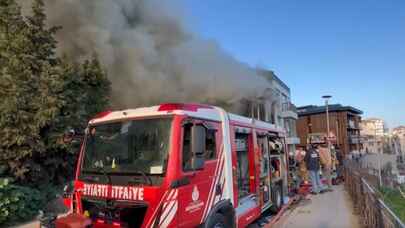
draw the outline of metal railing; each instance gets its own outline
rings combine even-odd
[[[355,208],[355,212],[359,215],[361,224],[365,227],[369,228],[405,228],[405,225],[381,199],[378,192],[371,184],[374,180],[361,171],[352,161],[347,161],[345,165],[345,187],[351,197]]]
[[[349,143],[353,144],[364,143],[364,141],[363,137],[362,137],[359,135],[349,135]]]

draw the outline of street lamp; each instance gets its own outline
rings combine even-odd
[[[327,125],[327,142],[329,152],[331,148],[330,141],[330,132],[329,115],[329,106],[328,108],[329,103],[329,99],[333,97],[330,95],[325,95],[321,97],[325,100],[326,111]]]

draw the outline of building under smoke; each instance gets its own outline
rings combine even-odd
[[[133,108],[167,102],[182,102],[205,103],[221,106],[229,111],[269,122],[286,129],[292,142],[296,142],[295,129],[296,113],[290,101],[290,90],[272,71],[252,68],[238,61],[222,49],[215,41],[205,40],[185,28],[180,7],[172,1],[143,0],[44,0],[49,26],[62,26],[62,30],[57,33],[58,47],[58,54],[65,55],[73,60],[80,61],[93,55],[97,54],[112,83],[112,101],[114,108]],[[30,7],[30,1],[20,0],[25,13],[29,13]]]

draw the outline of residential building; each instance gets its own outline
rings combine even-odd
[[[287,135],[286,142],[287,148],[289,152],[296,152],[296,145],[299,144],[299,138],[297,137],[296,124],[298,117],[296,107],[291,101],[291,93],[290,89],[273,71],[261,69],[257,69],[258,74],[266,78],[269,82],[269,86],[260,97],[245,101],[246,106],[245,115],[268,122],[285,129]]]
[[[400,126],[392,129],[392,134],[395,135],[401,135],[405,136],[405,126]]]
[[[383,151],[384,146],[383,137],[381,137],[370,135],[361,135],[362,141],[363,141],[363,145],[362,152],[367,154],[370,153],[382,153]]]
[[[392,132],[391,136],[392,140],[392,147],[393,151],[397,156],[398,163],[405,164],[405,126],[400,126],[398,127],[393,129]]]
[[[367,118],[369,119],[364,119],[360,124],[360,133],[363,140],[363,146],[362,151],[366,153],[383,153],[384,151],[384,146],[387,146],[389,139],[387,136],[387,129],[385,125],[384,120],[377,118]]]
[[[379,137],[382,137],[386,135],[388,131],[384,122],[384,120],[377,118],[366,118],[368,119],[363,119],[360,124],[361,131],[361,135],[375,135]]]
[[[346,155],[353,151],[358,151],[362,148],[360,134],[360,126],[362,111],[350,106],[344,106],[340,104],[333,104],[328,106],[329,112],[330,134],[335,137],[334,144]],[[297,132],[300,139],[300,145],[306,147],[308,142],[307,141],[309,135],[314,134],[322,134],[327,135],[327,127],[326,106],[320,106],[310,105],[308,106],[298,107],[297,111],[298,113]]]

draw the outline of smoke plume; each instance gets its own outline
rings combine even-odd
[[[75,60],[86,58],[96,53],[108,72],[108,76],[112,83],[114,106],[119,108],[145,106],[165,102],[196,102],[233,104],[243,98],[254,97],[263,92],[268,85],[267,81],[260,76],[252,69],[236,60],[213,41],[205,40],[186,29],[176,9],[166,1],[152,0],[49,0],[45,2],[49,25],[60,25],[64,28],[58,32],[59,52],[65,54]]]

